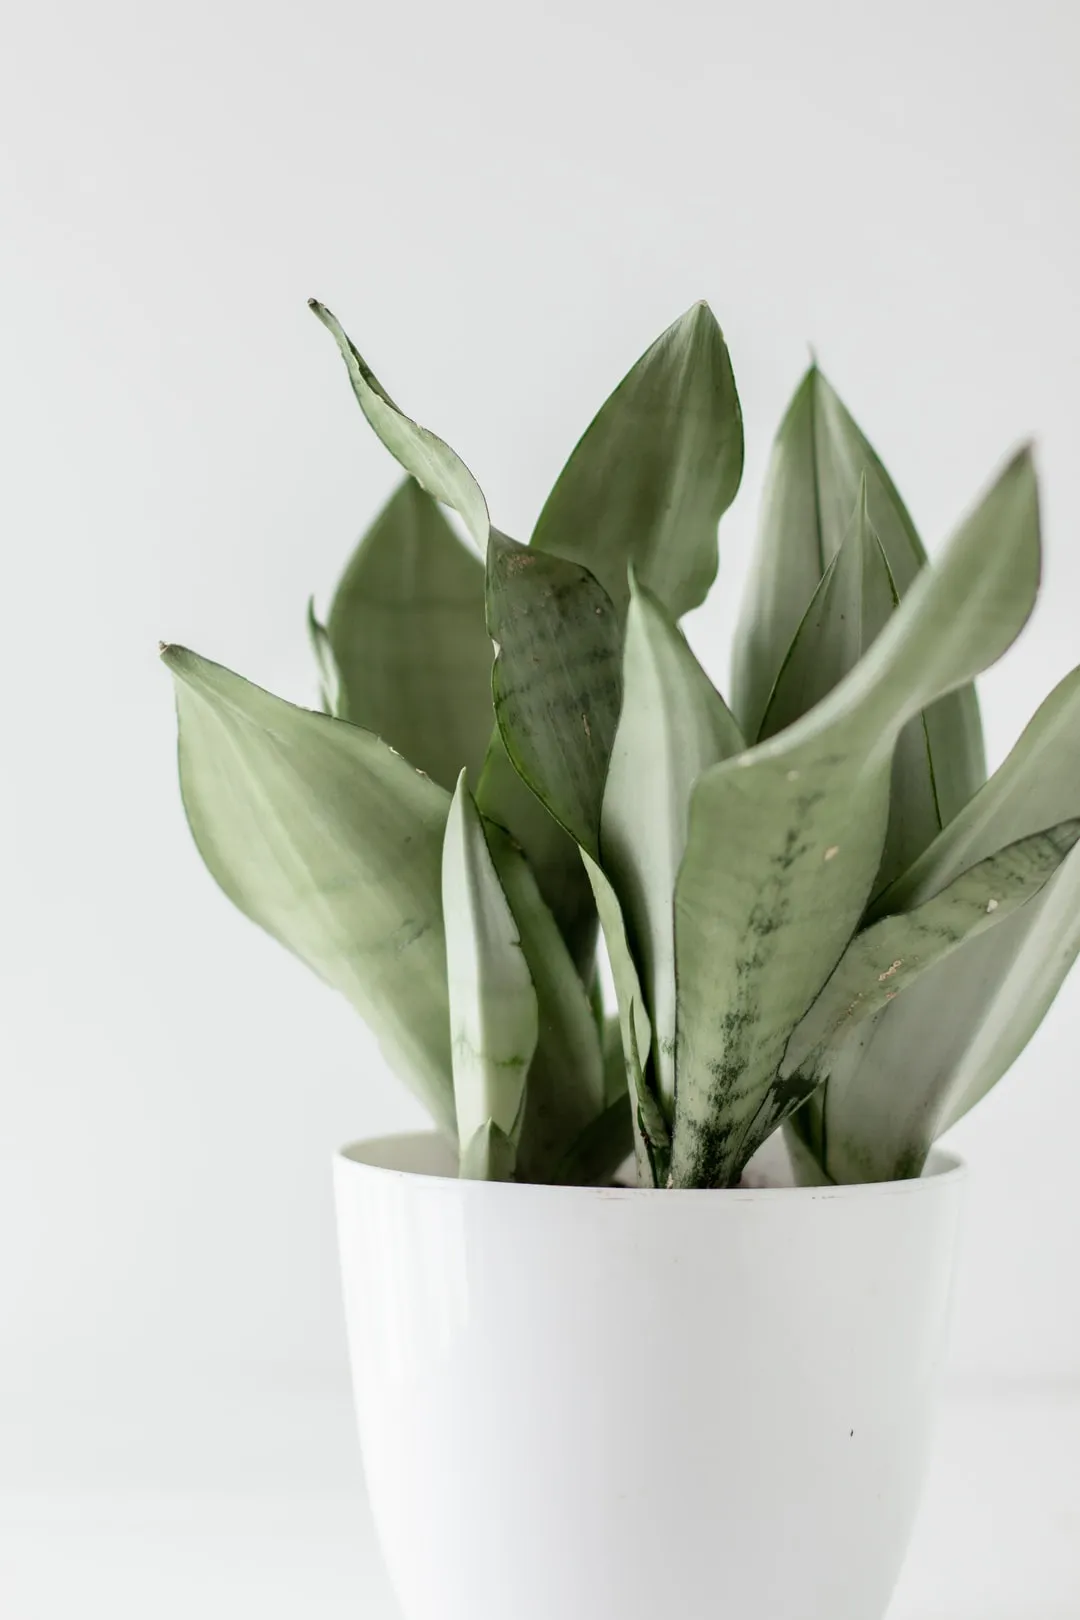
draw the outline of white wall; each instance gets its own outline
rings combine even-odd
[[[768,442],[810,342],[888,459],[932,547],[1019,437],[1038,436],[1049,552],[1046,598],[1025,640],[983,684],[995,761],[1052,682],[1080,657],[1080,296],[1078,12],[1069,0],[911,0],[905,5],[576,0],[521,8],[484,0],[406,5],[44,2],[9,16],[0,74],[4,272],[0,305],[3,732],[0,1080],[0,1385],[31,1377],[72,1349],[146,1364],[263,1358],[338,1369],[341,1349],[326,1170],[337,1142],[418,1117],[380,1066],[354,1015],[229,909],[196,863],[177,805],[169,683],[153,657],[159,635],[184,641],[295,698],[312,691],[301,618],[309,589],[326,595],[357,531],[391,486],[395,471],[362,425],[329,340],[303,307],[310,292],[338,308],[396,396],[468,456],[503,526],[523,533],[580,427],[641,348],[696,296],[711,299],[732,345],[750,437],[745,491],[723,534],[722,577],[692,636],[713,669],[722,670]],[[1080,974],[1013,1075],[958,1136],[976,1171],[954,1362],[961,1375],[1065,1379],[1080,1371],[1075,1242],[1080,1205]]]

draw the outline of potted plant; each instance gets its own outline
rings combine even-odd
[[[726,344],[709,309],[697,304],[645,353],[599,412],[558,479],[526,547],[491,527],[481,488],[452,449],[397,408],[328,310],[312,306],[337,341],[361,410],[407,476],[348,564],[324,626],[309,609],[324,712],[296,708],[178,646],[162,649],[177,686],[182,797],[201,856],[233,902],[349,997],[433,1117],[436,1133],[356,1145],[335,1160],[345,1296],[367,1478],[387,1562],[407,1620],[700,1620],[880,1620],[896,1577],[918,1495],[947,1316],[961,1168],[933,1142],[1001,1077],[1039,1022],[1080,946],[1080,670],[1060,684],[988,782],[973,678],[1010,646],[1032,611],[1041,571],[1037,487],[1029,450],[1014,456],[929,568],[911,519],[878,458],[816,366],[803,379],[775,440],[727,708],[678,627],[717,571],[717,525],[739,489],[742,420]],[[782,1131],[797,1185],[761,1187],[746,1166]],[[619,1010],[606,1017],[597,969],[597,936],[605,945]]]

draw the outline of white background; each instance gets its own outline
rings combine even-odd
[[[722,530],[722,574],[691,639],[721,678],[769,441],[813,342],[822,364],[884,455],[933,551],[1008,450],[1029,434],[1038,442],[1048,554],[1044,600],[1023,641],[982,684],[991,762],[998,762],[1041,697],[1080,656],[1080,105],[1076,93],[1080,14],[1071,0],[908,0],[908,4],[563,0],[548,4],[161,4],[38,0],[7,15],[1,61],[0,592],[3,729],[0,806],[0,1383],[27,1425],[56,1412],[57,1392],[116,1388],[116,1423],[142,1422],[124,1389],[169,1389],[171,1406],[249,1378],[340,1389],[344,1366],[327,1171],[337,1143],[418,1119],[350,1010],[228,908],[198,864],[178,808],[170,686],[154,655],[159,636],[181,641],[302,702],[313,690],[302,624],[307,593],[324,603],[354,538],[392,486],[396,470],[362,423],[330,340],[304,308],[313,293],[339,312],[396,398],[458,448],[481,478],[500,526],[525,535],[574,438],[638,352],[694,298],[710,299],[732,348],[749,435],[744,491]],[[1078,975],[1007,1082],[955,1136],[975,1168],[951,1375],[966,1388],[1064,1387],[1080,1379]]]

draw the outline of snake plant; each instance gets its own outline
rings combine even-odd
[[[345,994],[377,1035],[387,1059],[458,1148],[465,1177],[602,1183],[633,1150],[644,1186],[729,1188],[767,1137],[783,1126],[799,1177],[821,1183],[918,1176],[933,1141],[999,1079],[1036,1028],[1080,947],[1080,669],[1052,692],[998,772],[987,781],[974,678],[1008,649],[1032,611],[1040,576],[1039,498],[1029,449],[1012,457],[931,564],[887,471],[816,364],[804,376],[780,428],[767,474],[756,553],[736,640],[731,709],[698,662],[678,622],[704,599],[717,570],[717,527],[740,487],[743,425],[726,342],[707,305],[696,305],[653,343],[603,406],[564,467],[526,545],[492,527],[482,490],[458,455],[396,406],[329,310],[311,305],[338,345],[356,401],[405,477],[352,556],[324,621],[308,608],[323,709],[297,708],[185,649],[162,649],[177,688],[181,790],[204,863],[235,904]],[[601,930],[618,1011],[606,1018],[596,961]]]

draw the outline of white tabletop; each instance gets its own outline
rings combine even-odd
[[[164,1381],[158,1390],[106,1376],[94,1390],[65,1394],[62,1382],[0,1403],[0,1614],[7,1620],[188,1620],[399,1620],[379,1559],[364,1500],[347,1389],[292,1374],[276,1380],[240,1373]],[[1018,1390],[954,1391],[944,1405],[932,1474],[912,1552],[889,1620],[1076,1620],[1080,1613],[1080,1392]]]

